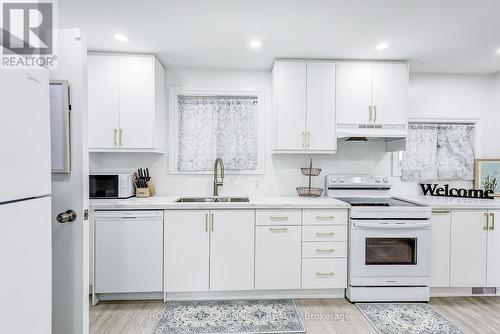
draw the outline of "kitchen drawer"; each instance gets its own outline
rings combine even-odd
[[[347,210],[303,210],[303,225],[346,225],[348,221],[348,215]]]
[[[347,258],[328,258],[326,259],[302,259],[302,289],[317,289],[340,288],[347,288]]]
[[[256,225],[301,225],[301,210],[300,209],[296,210],[256,210]]]
[[[302,242],[302,258],[324,258],[347,257],[347,242]]]
[[[347,226],[302,226],[302,241],[347,241]]]

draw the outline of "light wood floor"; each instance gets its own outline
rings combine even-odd
[[[296,301],[308,334],[358,334],[363,333],[372,334],[376,333],[354,305],[344,299],[302,299]],[[150,316],[162,310],[163,303],[158,301],[137,301],[135,302],[103,302],[90,309],[90,328],[92,334],[151,334],[156,321]],[[500,333],[500,297],[480,297],[460,298],[432,298],[430,304],[459,327],[466,333],[479,334]],[[330,315],[330,320],[322,320],[313,318],[319,314]]]

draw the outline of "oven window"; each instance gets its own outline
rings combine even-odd
[[[365,265],[413,265],[417,264],[416,254],[417,250],[417,243],[416,238],[366,238],[365,261]]]

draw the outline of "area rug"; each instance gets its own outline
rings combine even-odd
[[[356,303],[357,307],[378,333],[383,334],[463,334],[463,331],[452,323],[428,304],[422,303]]]
[[[293,300],[213,300],[209,301],[169,301],[165,305],[152,334],[224,334],[228,333],[249,334],[295,333],[305,333],[304,325]]]

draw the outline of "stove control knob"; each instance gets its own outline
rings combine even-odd
[[[389,181],[390,180],[386,177],[384,177],[383,180],[384,183],[388,183]]]
[[[382,182],[381,181],[381,178],[377,177],[376,179],[375,177],[375,182],[378,183]]]
[[[337,179],[333,177],[331,177],[330,180],[331,183],[337,183]]]
[[[338,180],[340,183],[344,183],[344,179],[343,178],[339,178]]]

